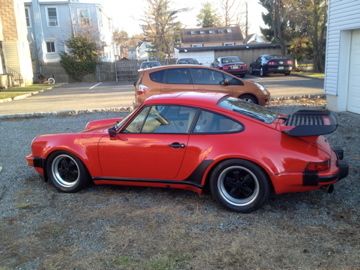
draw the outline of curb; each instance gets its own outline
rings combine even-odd
[[[14,101],[24,99],[31,96],[41,93],[43,93],[45,91],[51,90],[55,88],[55,86],[46,88],[36,91],[35,91],[24,94],[13,97],[12,98],[0,99],[0,103],[2,103]]]
[[[306,98],[307,99],[322,99],[326,98],[326,95],[324,94],[308,94],[304,95],[301,95],[287,96],[271,97],[270,100],[271,101],[291,100],[297,100]]]
[[[313,77],[306,75],[301,74],[291,73],[292,77],[293,76],[299,77],[312,79],[323,80],[323,82],[325,78],[321,78]]]
[[[18,114],[4,115],[0,115],[0,119],[4,120],[15,119],[39,118],[43,117],[52,116],[73,116],[88,113],[110,112],[129,112],[133,110],[132,106],[126,106],[122,107],[100,108],[89,109],[73,110],[64,110],[53,112],[42,112]]]

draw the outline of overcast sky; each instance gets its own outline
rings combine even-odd
[[[126,31],[131,35],[142,32],[140,27],[141,21],[144,15],[146,8],[146,0],[103,0],[102,2],[104,5],[106,13],[113,18],[115,28]],[[179,21],[186,27],[196,27],[197,22],[196,17],[202,6],[205,2],[210,2],[217,11],[221,14],[221,4],[222,0],[171,0],[173,8],[177,9],[180,8],[187,8],[189,11],[184,12],[178,16]],[[257,0],[247,0],[248,4],[250,33],[260,33],[259,27],[264,26],[261,14],[264,10]],[[245,0],[236,0],[239,8],[238,13],[241,9],[245,11]]]

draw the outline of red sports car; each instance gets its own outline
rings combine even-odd
[[[32,143],[32,153],[26,157],[28,164],[53,183],[56,188],[64,192],[76,192],[90,183],[137,186],[165,187],[186,189],[201,193],[208,187],[215,199],[228,208],[240,212],[251,212],[264,204],[272,192],[276,194],[314,190],[323,187],[330,187],[348,174],[348,166],[343,160],[343,151],[333,150],[325,138],[321,135],[333,132],[337,126],[335,116],[327,111],[299,111],[290,115],[278,115],[258,105],[247,103],[220,93],[205,93],[183,92],[150,97],[136,110],[123,119],[109,119],[89,122],[83,132],[37,136]]]

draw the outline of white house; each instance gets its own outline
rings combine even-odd
[[[328,8],[327,40],[326,53],[326,63],[325,70],[326,76],[324,85],[328,103],[328,108],[337,111],[348,111],[360,114],[360,0],[330,0]]]
[[[150,42],[144,41],[142,42],[140,42],[138,46],[136,48],[136,56],[137,60],[141,61],[145,61],[150,60],[150,52],[153,50],[152,45]]]

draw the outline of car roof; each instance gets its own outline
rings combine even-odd
[[[194,106],[199,107],[197,106],[208,107],[215,107],[220,99],[221,99],[229,94],[214,92],[215,93],[193,92],[172,92],[174,93],[155,95],[151,96],[145,100],[144,104],[146,105],[157,104],[161,103],[162,104],[174,104]]]
[[[168,65],[153,67],[150,69],[148,69],[140,72],[153,72],[155,71],[168,69],[173,68],[194,68],[194,67],[198,68],[209,69],[218,71],[220,70],[209,67],[201,65],[193,64],[183,64],[179,65],[173,64],[172,65]]]

